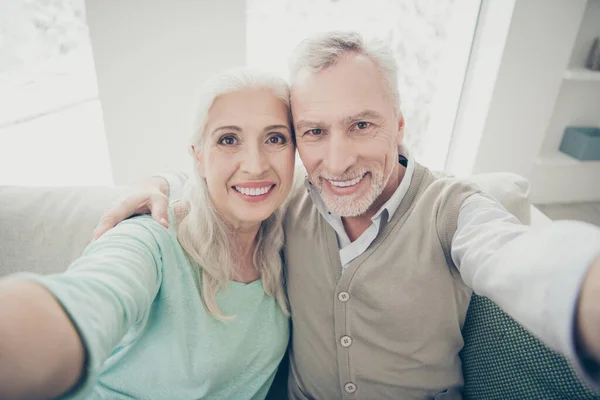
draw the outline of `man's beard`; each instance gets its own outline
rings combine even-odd
[[[340,176],[334,176],[324,172],[316,171],[311,177],[311,181],[320,194],[328,210],[334,214],[343,217],[354,217],[362,215],[368,211],[382,193],[390,178],[393,170],[385,177],[382,170],[373,170],[365,168],[355,168],[349,170]],[[366,191],[362,188],[356,193],[341,196],[333,195],[330,191],[323,188],[323,180],[346,181],[351,180],[358,177],[362,177],[360,185],[364,179],[370,179],[370,185]]]

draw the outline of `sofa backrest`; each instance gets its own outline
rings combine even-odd
[[[0,186],[0,276],[21,271],[37,272],[44,274],[63,271],[81,254],[91,239],[91,235],[101,216],[115,200],[126,193],[129,188],[123,187],[34,187]],[[528,195],[529,187],[527,180],[515,174],[502,173],[475,175],[470,179],[484,191],[497,198],[504,206],[524,223],[528,224],[530,219]]]
[[[27,271],[45,274],[64,271],[83,251],[91,240],[92,233],[101,216],[118,197],[124,194],[127,188],[121,187],[68,187],[54,188],[2,186],[0,190],[0,276],[21,271]]]

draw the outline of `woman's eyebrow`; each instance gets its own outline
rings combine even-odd
[[[242,132],[242,129],[240,127],[233,125],[227,125],[223,126],[220,126],[214,129],[212,133],[212,135],[213,135],[223,130],[239,132]]]
[[[279,130],[283,129],[284,130],[288,131],[288,133],[290,132],[290,128],[288,126],[281,124],[273,124],[275,125],[270,125],[264,128],[264,131]]]

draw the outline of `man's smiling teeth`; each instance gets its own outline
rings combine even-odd
[[[237,191],[245,195],[252,196],[257,196],[262,195],[268,192],[274,185],[270,185],[272,186],[268,186],[260,188],[246,188],[235,186],[234,187]]]
[[[357,184],[361,181],[364,176],[365,175],[357,177],[351,180],[343,181],[338,181],[328,180],[328,181],[332,186],[341,187],[345,187],[352,186]]]

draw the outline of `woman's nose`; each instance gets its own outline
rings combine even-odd
[[[245,172],[253,176],[259,176],[263,174],[268,168],[268,160],[266,155],[264,151],[258,146],[250,146],[244,151],[243,158],[241,164],[241,169]]]

